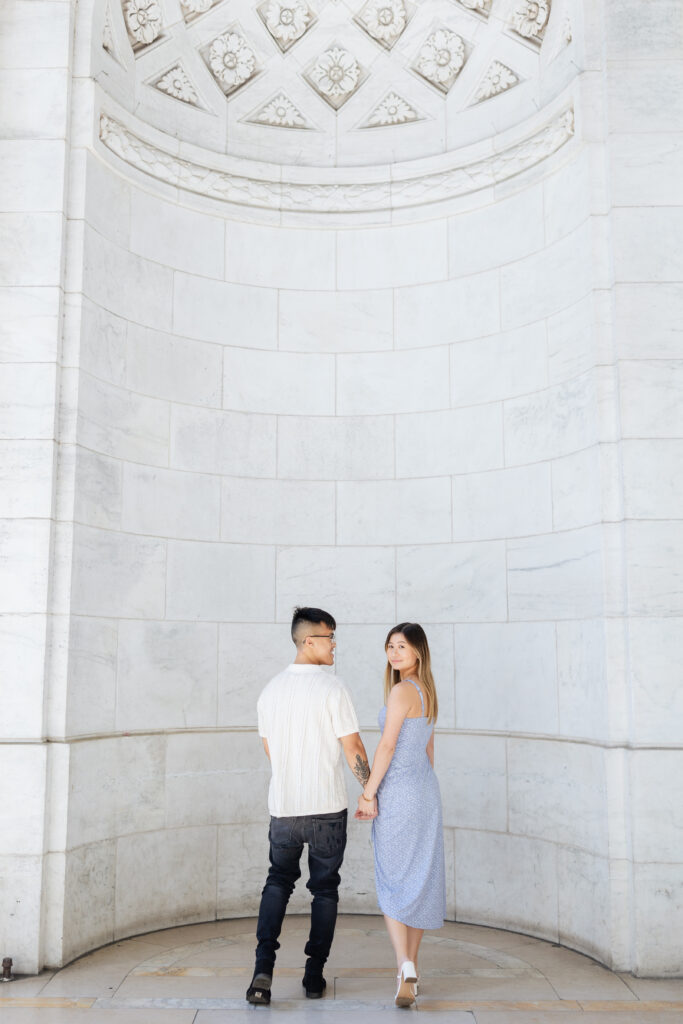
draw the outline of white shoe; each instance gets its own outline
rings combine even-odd
[[[402,965],[398,976],[397,977],[398,985],[395,1000],[395,1005],[401,1007],[410,1007],[415,1001],[415,986],[417,982],[417,974],[414,964],[410,961],[405,961]]]

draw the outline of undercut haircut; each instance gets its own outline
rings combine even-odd
[[[336,622],[331,614],[319,608],[311,607],[295,607],[291,625],[291,637],[296,645],[298,642],[297,635],[300,631],[301,625],[314,626],[318,626],[321,622],[333,632],[336,628]]]

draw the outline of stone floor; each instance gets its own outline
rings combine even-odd
[[[371,917],[341,916],[327,973],[328,995],[318,1002],[304,999],[301,982],[306,919],[287,918],[270,1008],[249,1007],[244,1000],[252,960],[255,921],[247,919],[174,928],[122,941],[84,957],[60,971],[20,979],[0,987],[0,1019],[3,1024],[239,1024],[276,1013],[276,1020],[293,1024],[342,1024],[364,1018],[364,1011],[383,1011],[382,1021],[398,1020],[417,1010],[397,1010],[393,1005],[394,970],[389,944],[380,919]],[[683,980],[647,980],[614,974],[584,956],[522,935],[475,926],[449,924],[424,938],[420,968],[422,980],[417,1012],[428,1012],[446,1024],[681,1024],[683,1020]]]

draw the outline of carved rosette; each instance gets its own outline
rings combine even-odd
[[[521,0],[513,11],[511,19],[511,27],[516,33],[524,38],[536,43],[541,44],[550,13],[550,0]]]
[[[126,25],[134,51],[152,44],[161,34],[162,28],[162,21],[161,10],[157,0],[125,0],[123,9]]]
[[[230,95],[253,77],[257,73],[256,57],[252,49],[246,40],[238,31],[226,31],[211,42],[208,51],[208,65],[214,77],[226,95]]]
[[[362,124],[361,128],[384,127],[414,122],[421,119],[416,109],[394,91],[388,93],[374,109],[369,116]]]
[[[311,129],[312,127],[301,112],[295,105],[284,93],[281,92],[251,114],[246,120],[250,123],[275,127],[295,129]]]
[[[499,61],[494,61],[487,70],[476,90],[473,103],[478,103],[502,93],[519,83],[520,79],[514,71]]]
[[[450,90],[465,62],[465,46],[462,37],[447,29],[439,29],[431,34],[427,39],[419,52],[413,68],[424,78],[430,82],[445,94]]]
[[[155,88],[169,96],[193,106],[200,106],[198,95],[194,86],[181,64],[177,63],[154,82]]]
[[[391,49],[406,28],[408,17],[408,9],[404,0],[368,0],[359,13],[356,21],[372,39],[387,49]]]
[[[474,10],[488,17],[491,10],[492,0],[457,0],[464,7],[470,10]]]
[[[110,54],[110,56],[115,57],[115,47],[111,22],[111,12],[109,7],[107,5],[102,32],[102,46],[104,50]]]
[[[355,57],[348,50],[335,45],[322,53],[308,70],[305,76],[309,83],[328,104],[337,110],[351,97],[361,83],[362,77],[362,69]]]
[[[220,0],[180,0],[181,11],[186,22],[190,23],[196,18],[210,10]]]
[[[304,36],[313,23],[315,19],[312,11],[304,0],[268,0],[259,7],[258,11],[268,31],[281,50],[285,52],[300,39]]]

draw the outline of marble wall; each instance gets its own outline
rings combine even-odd
[[[576,111],[574,139],[540,165],[445,205],[422,205],[404,214],[306,217],[239,209],[163,184],[105,150],[95,132],[107,92],[90,81],[77,30],[71,124],[63,88],[64,121],[47,122],[24,95],[27,64],[59,65],[40,50],[0,49],[19,113],[5,127],[10,210],[1,215],[5,257],[2,400],[2,530],[17,584],[2,591],[3,675],[10,679],[0,754],[13,798],[0,809],[2,949],[22,971],[64,962],[89,948],[155,927],[255,912],[265,871],[267,766],[254,728],[258,689],[292,656],[287,625],[295,602],[328,606],[339,620],[337,669],[352,689],[369,749],[376,742],[385,631],[399,619],[421,620],[432,644],[441,708],[436,754],[444,801],[450,917],[532,933],[589,953],[611,966],[643,974],[680,973],[675,936],[683,907],[679,838],[677,676],[680,648],[680,497],[675,470],[681,434],[679,199],[680,56],[674,5],[658,0],[648,35],[636,30],[637,4],[584,4],[581,73],[559,96]],[[368,827],[353,823],[341,898],[347,911],[375,909]],[[3,21],[20,40],[26,5],[17,0]],[[54,2],[43,12],[70,33],[71,6]]]

